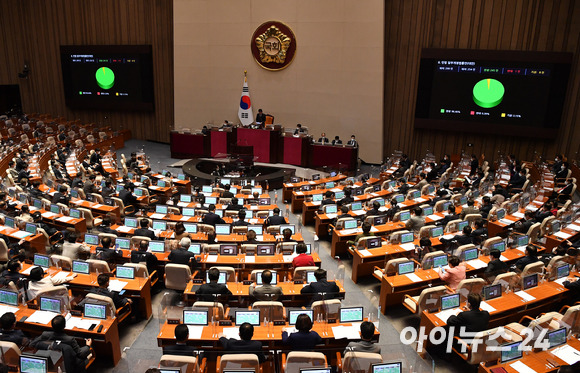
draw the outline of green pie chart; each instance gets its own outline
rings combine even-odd
[[[107,90],[113,87],[115,79],[115,75],[114,73],[110,68],[106,67],[99,67],[95,74],[96,81],[97,79],[97,84],[103,89]]]
[[[486,108],[493,108],[501,103],[505,93],[505,89],[502,83],[497,80],[488,78],[480,81],[474,86],[473,91],[473,99],[475,103],[481,107]]]

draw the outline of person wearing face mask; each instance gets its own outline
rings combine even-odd
[[[557,154],[555,157],[554,164],[553,162],[552,168],[552,172],[555,174],[560,170],[563,163],[563,157],[561,154]]]
[[[348,146],[357,147],[358,145],[358,144],[355,138],[355,135],[351,135],[351,137],[349,141],[347,143]]]

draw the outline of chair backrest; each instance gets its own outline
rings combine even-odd
[[[72,262],[71,258],[65,256],[53,254],[51,257],[52,264],[57,267],[69,269],[69,270],[72,269]]]
[[[191,278],[191,271],[189,265],[180,264],[176,264],[168,263],[165,267],[165,287],[167,288],[181,291],[185,290],[188,283]]]
[[[472,350],[472,353],[466,362],[473,365],[481,362],[497,360],[500,358],[500,350],[497,348],[491,348],[491,346],[497,347],[504,343],[514,341],[521,341],[522,337],[508,329],[503,328],[504,332],[502,333],[499,328],[495,328],[476,333],[472,346],[478,345],[477,351]]]
[[[9,251],[7,246],[4,240],[0,240],[0,261],[8,261],[9,259]]]
[[[536,261],[538,262],[531,263],[527,265],[526,265],[521,274],[522,279],[527,276],[535,273],[539,273],[540,275],[544,269],[544,263],[541,261]]]
[[[285,371],[287,373],[299,373],[301,368],[316,368],[318,367],[323,368],[327,367],[327,363],[326,358],[324,354],[320,352],[292,351],[288,353],[286,360]]]
[[[218,244],[204,244],[202,247],[204,252],[211,254],[219,254],[220,250],[220,245]]]
[[[401,236],[406,233],[411,233],[407,230],[402,230],[394,232],[390,235],[389,240],[391,244],[399,244],[401,241]]]
[[[551,232],[551,222],[557,218],[554,216],[550,216],[546,218],[540,223],[540,234],[543,236],[549,235]]]
[[[162,355],[159,366],[168,368],[175,367],[180,367],[187,364],[186,372],[199,373],[199,369],[196,357],[191,356],[171,355]]]
[[[366,247],[366,242],[367,240],[376,238],[376,236],[367,236],[365,237],[361,237],[358,242],[357,245],[359,247]]]
[[[234,267],[224,266],[214,266],[209,269],[215,268],[217,269],[221,272],[226,272],[226,281],[228,282],[232,282],[236,281],[237,276]]]
[[[256,354],[225,354],[221,356],[219,367],[219,372],[222,372],[227,369],[235,370],[236,369],[254,369],[255,372],[260,372],[260,365],[258,357]]]
[[[464,219],[466,222],[467,220],[469,224],[475,223],[474,222],[482,220],[482,215],[478,213],[474,213],[476,214],[467,214]]]
[[[421,227],[419,231],[419,237],[422,238],[428,238],[430,235],[430,231],[432,228],[436,228],[436,226],[434,225],[426,225],[422,227]]]
[[[79,211],[82,213],[87,225],[88,230],[89,229],[92,229],[94,226],[94,218],[92,213],[90,209],[83,208],[79,208]]]
[[[224,307],[222,303],[218,302],[200,301],[196,301],[193,305],[194,308],[208,308],[208,311],[219,320],[225,319],[224,318]]]
[[[131,239],[131,246],[134,247],[139,247],[141,241],[146,241],[150,242],[151,240],[151,238],[143,236],[132,236]]]
[[[338,319],[339,315],[339,311],[341,306],[341,301],[338,299],[330,299],[326,300],[317,301],[313,302],[311,308],[313,311],[313,321],[317,319],[319,315],[321,319]]]
[[[232,229],[232,233],[237,234],[244,234],[248,232],[248,227],[246,226],[233,226]]]
[[[266,231],[270,234],[279,234],[280,232],[280,226],[278,225],[271,225],[267,227]]]
[[[456,232],[458,231],[457,227],[460,222],[462,222],[462,220],[460,219],[457,219],[450,221],[446,224],[445,229],[445,231],[446,233],[451,232]]]
[[[41,296],[46,297],[48,296],[61,297],[68,303],[70,301],[68,289],[64,286],[60,285],[61,286],[57,286],[41,290],[38,291],[36,295],[36,303],[39,304],[40,298]],[[69,308],[71,307],[66,307]]]
[[[104,303],[106,303],[108,307],[112,310],[113,313],[116,313],[116,308],[113,301],[110,297],[98,294],[91,293],[87,293],[86,295],[86,299],[92,299],[99,302]]]
[[[17,344],[13,342],[4,341],[0,341],[0,347],[2,351],[2,355],[3,363],[7,365],[14,366],[19,366],[19,358],[21,354],[21,351]]]
[[[296,246],[296,242],[282,242],[277,245],[277,251],[278,251],[285,255],[291,255],[294,251]]]
[[[342,372],[357,373],[368,373],[371,366],[373,364],[381,363],[383,361],[381,355],[377,353],[350,351],[344,355],[342,364],[343,364]]]
[[[269,321],[280,320],[285,320],[285,309],[282,303],[278,301],[257,301],[252,304],[252,309],[256,309],[261,311],[261,316]]]
[[[576,306],[569,307],[566,312],[563,316],[558,322],[560,327],[564,326],[573,333],[577,333],[580,329],[580,305],[574,305]]]
[[[557,270],[558,266],[559,266],[566,263],[565,260],[564,262],[565,256],[561,256],[557,255],[552,258],[549,263],[546,267],[546,278],[550,281],[555,280],[557,276]]]
[[[388,276],[396,275],[397,273],[397,268],[399,263],[404,263],[409,261],[409,259],[407,258],[395,258],[397,259],[392,259],[388,260],[386,264],[384,269],[384,273]]]
[[[476,248],[477,247],[473,244],[465,244],[467,245],[462,245],[457,248],[454,253],[454,255],[459,257],[464,260],[464,258],[463,253],[468,250]]]
[[[443,208],[445,203],[449,201],[446,200],[439,200],[441,201],[437,201],[434,206],[434,211],[437,212],[443,212]]]
[[[88,259],[87,262],[89,263],[89,267],[91,272],[108,273],[112,272],[111,271],[109,266],[107,262],[103,260],[93,259]]]
[[[457,287],[456,292],[460,294],[461,298],[461,302],[467,300],[467,296],[471,293],[475,293],[479,294],[482,293],[483,288],[486,284],[486,281],[482,278],[475,278],[471,279],[465,279],[460,282]]]
[[[145,278],[150,276],[148,269],[146,265],[142,263],[125,263],[124,266],[129,266],[135,268],[135,277],[140,277]]]
[[[433,287],[424,289],[419,296],[418,301],[418,306],[416,310],[416,314],[421,315],[424,310],[435,309],[439,308],[440,302],[440,297],[447,293],[447,286],[435,286]]]
[[[306,280],[307,272],[311,271],[315,271],[319,268],[316,266],[303,266],[301,267],[296,267],[293,274],[293,279],[296,280]]]
[[[535,223],[529,228],[527,234],[529,238],[529,242],[532,243],[533,243],[537,242],[540,235],[540,231],[541,223]]]
[[[203,233],[209,234],[210,233],[215,233],[215,229],[212,225],[206,224],[198,224],[197,226],[199,231]]]
[[[255,255],[257,251],[257,245],[255,244],[242,244],[241,247],[242,252],[248,255]]]
[[[510,289],[514,289],[517,283],[518,283],[519,277],[516,272],[509,272],[501,274],[500,274],[496,276],[492,284],[494,285],[497,284],[501,284],[502,286],[502,291],[506,292],[505,291]]]
[[[425,254],[423,258],[421,263],[421,267],[424,269],[431,269],[433,265],[433,258],[437,256],[444,255],[445,255],[445,252],[439,250],[437,251]]]
[[[493,244],[501,242],[503,239],[500,237],[493,237],[486,239],[483,243],[483,253],[487,255],[488,254],[489,254],[490,249]]]

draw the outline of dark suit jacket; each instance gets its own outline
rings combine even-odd
[[[207,283],[202,285],[196,292],[196,296],[197,294],[200,301],[214,301],[214,294],[225,295],[232,295],[231,291],[225,285],[216,283]]]
[[[96,251],[98,259],[103,260],[108,262],[112,262],[117,258],[123,257],[122,256],[122,252],[118,252],[114,249],[108,248],[97,247]]]
[[[250,225],[250,223],[244,220],[237,220],[230,225],[235,226],[246,226]]]
[[[153,231],[149,229],[139,228],[134,230],[134,236],[142,236],[147,237],[153,240],[157,239],[156,238],[154,231]]]
[[[278,215],[272,215],[266,219],[266,225],[275,225],[286,224],[286,218],[282,216]]]
[[[64,333],[58,333],[51,331],[45,331],[31,342],[31,346],[35,347],[43,342],[49,341],[50,342],[55,341],[59,341],[71,347],[78,358],[85,359],[89,352],[89,349],[85,347],[81,348],[74,337],[69,336]]]
[[[233,198],[234,196],[235,195],[228,190],[227,190],[223,192],[221,196],[223,198]]]
[[[291,345],[291,350],[300,351],[312,351],[316,345],[322,343],[322,339],[316,331],[302,332],[291,333],[289,336],[288,333],[284,331],[282,334],[282,340],[283,344]]]
[[[112,299],[114,304],[116,308],[120,308],[123,306],[127,303],[127,299],[119,295],[118,293],[107,290],[109,289],[101,288],[94,288],[90,290],[90,294],[91,293],[99,295],[106,296]]]
[[[158,259],[153,253],[134,250],[131,253],[131,263],[138,263],[145,262],[150,275],[156,268],[158,263]]]
[[[499,259],[495,259],[490,261],[484,272],[486,276],[496,276],[507,271],[509,267],[506,263],[503,262]]]
[[[195,351],[195,347],[182,344],[177,344],[173,345],[163,346],[163,354],[175,355],[184,356],[193,356],[193,352]]]
[[[10,330],[1,330],[0,333],[0,341],[3,341],[12,342],[18,345],[18,346],[22,346],[23,342],[23,341],[26,337],[22,331],[17,329],[14,329]]]
[[[181,247],[174,250],[172,250],[168,257],[168,259],[171,263],[188,265],[191,261],[195,265],[198,263],[195,259],[195,254]]]
[[[205,214],[202,220],[202,223],[211,225],[215,226],[215,224],[223,224],[225,223],[223,219],[218,215],[214,213],[210,212],[206,214]]]
[[[62,203],[66,205],[68,205],[69,201],[69,197],[64,195],[59,192],[56,192],[53,196],[52,201],[51,201],[53,204]]]
[[[228,339],[222,336],[219,340],[223,348],[225,353],[251,353],[257,355],[260,363],[263,363],[265,360],[265,356],[262,350],[262,343],[259,341],[255,341],[251,340],[247,341],[246,340]]]
[[[488,329],[489,321],[490,316],[488,311],[474,310],[470,310],[462,312],[456,316],[452,316],[448,318],[447,325],[450,326],[454,326],[456,329],[455,334],[458,335],[460,326],[465,326],[467,332],[479,332]]]
[[[325,280],[313,282],[311,284],[304,286],[301,290],[301,294],[314,294],[312,301],[315,301],[325,299],[334,299],[339,297],[340,289],[334,281],[328,282],[325,278]],[[318,293],[326,293],[323,295]]]
[[[571,303],[569,304],[573,304],[576,302],[580,300],[580,281],[576,281],[572,282],[566,280],[563,284],[565,288],[571,290],[572,296]]]
[[[325,143],[329,143],[329,139],[325,137],[322,137],[318,139],[319,144],[320,143],[324,142]]]
[[[517,268],[521,271],[529,264],[534,263],[539,261],[541,260],[536,257],[531,257],[527,255],[517,260],[515,264]]]
[[[125,206],[133,206],[137,205],[137,197],[132,194],[129,190],[125,189],[124,189],[119,192],[119,197],[123,202]]]

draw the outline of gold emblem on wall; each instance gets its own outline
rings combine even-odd
[[[292,61],[295,54],[296,46],[296,41],[293,33],[288,26],[280,22],[274,21],[269,21],[259,26],[255,31],[252,37],[251,49],[255,60],[262,67],[269,70],[281,70],[288,66]]]

